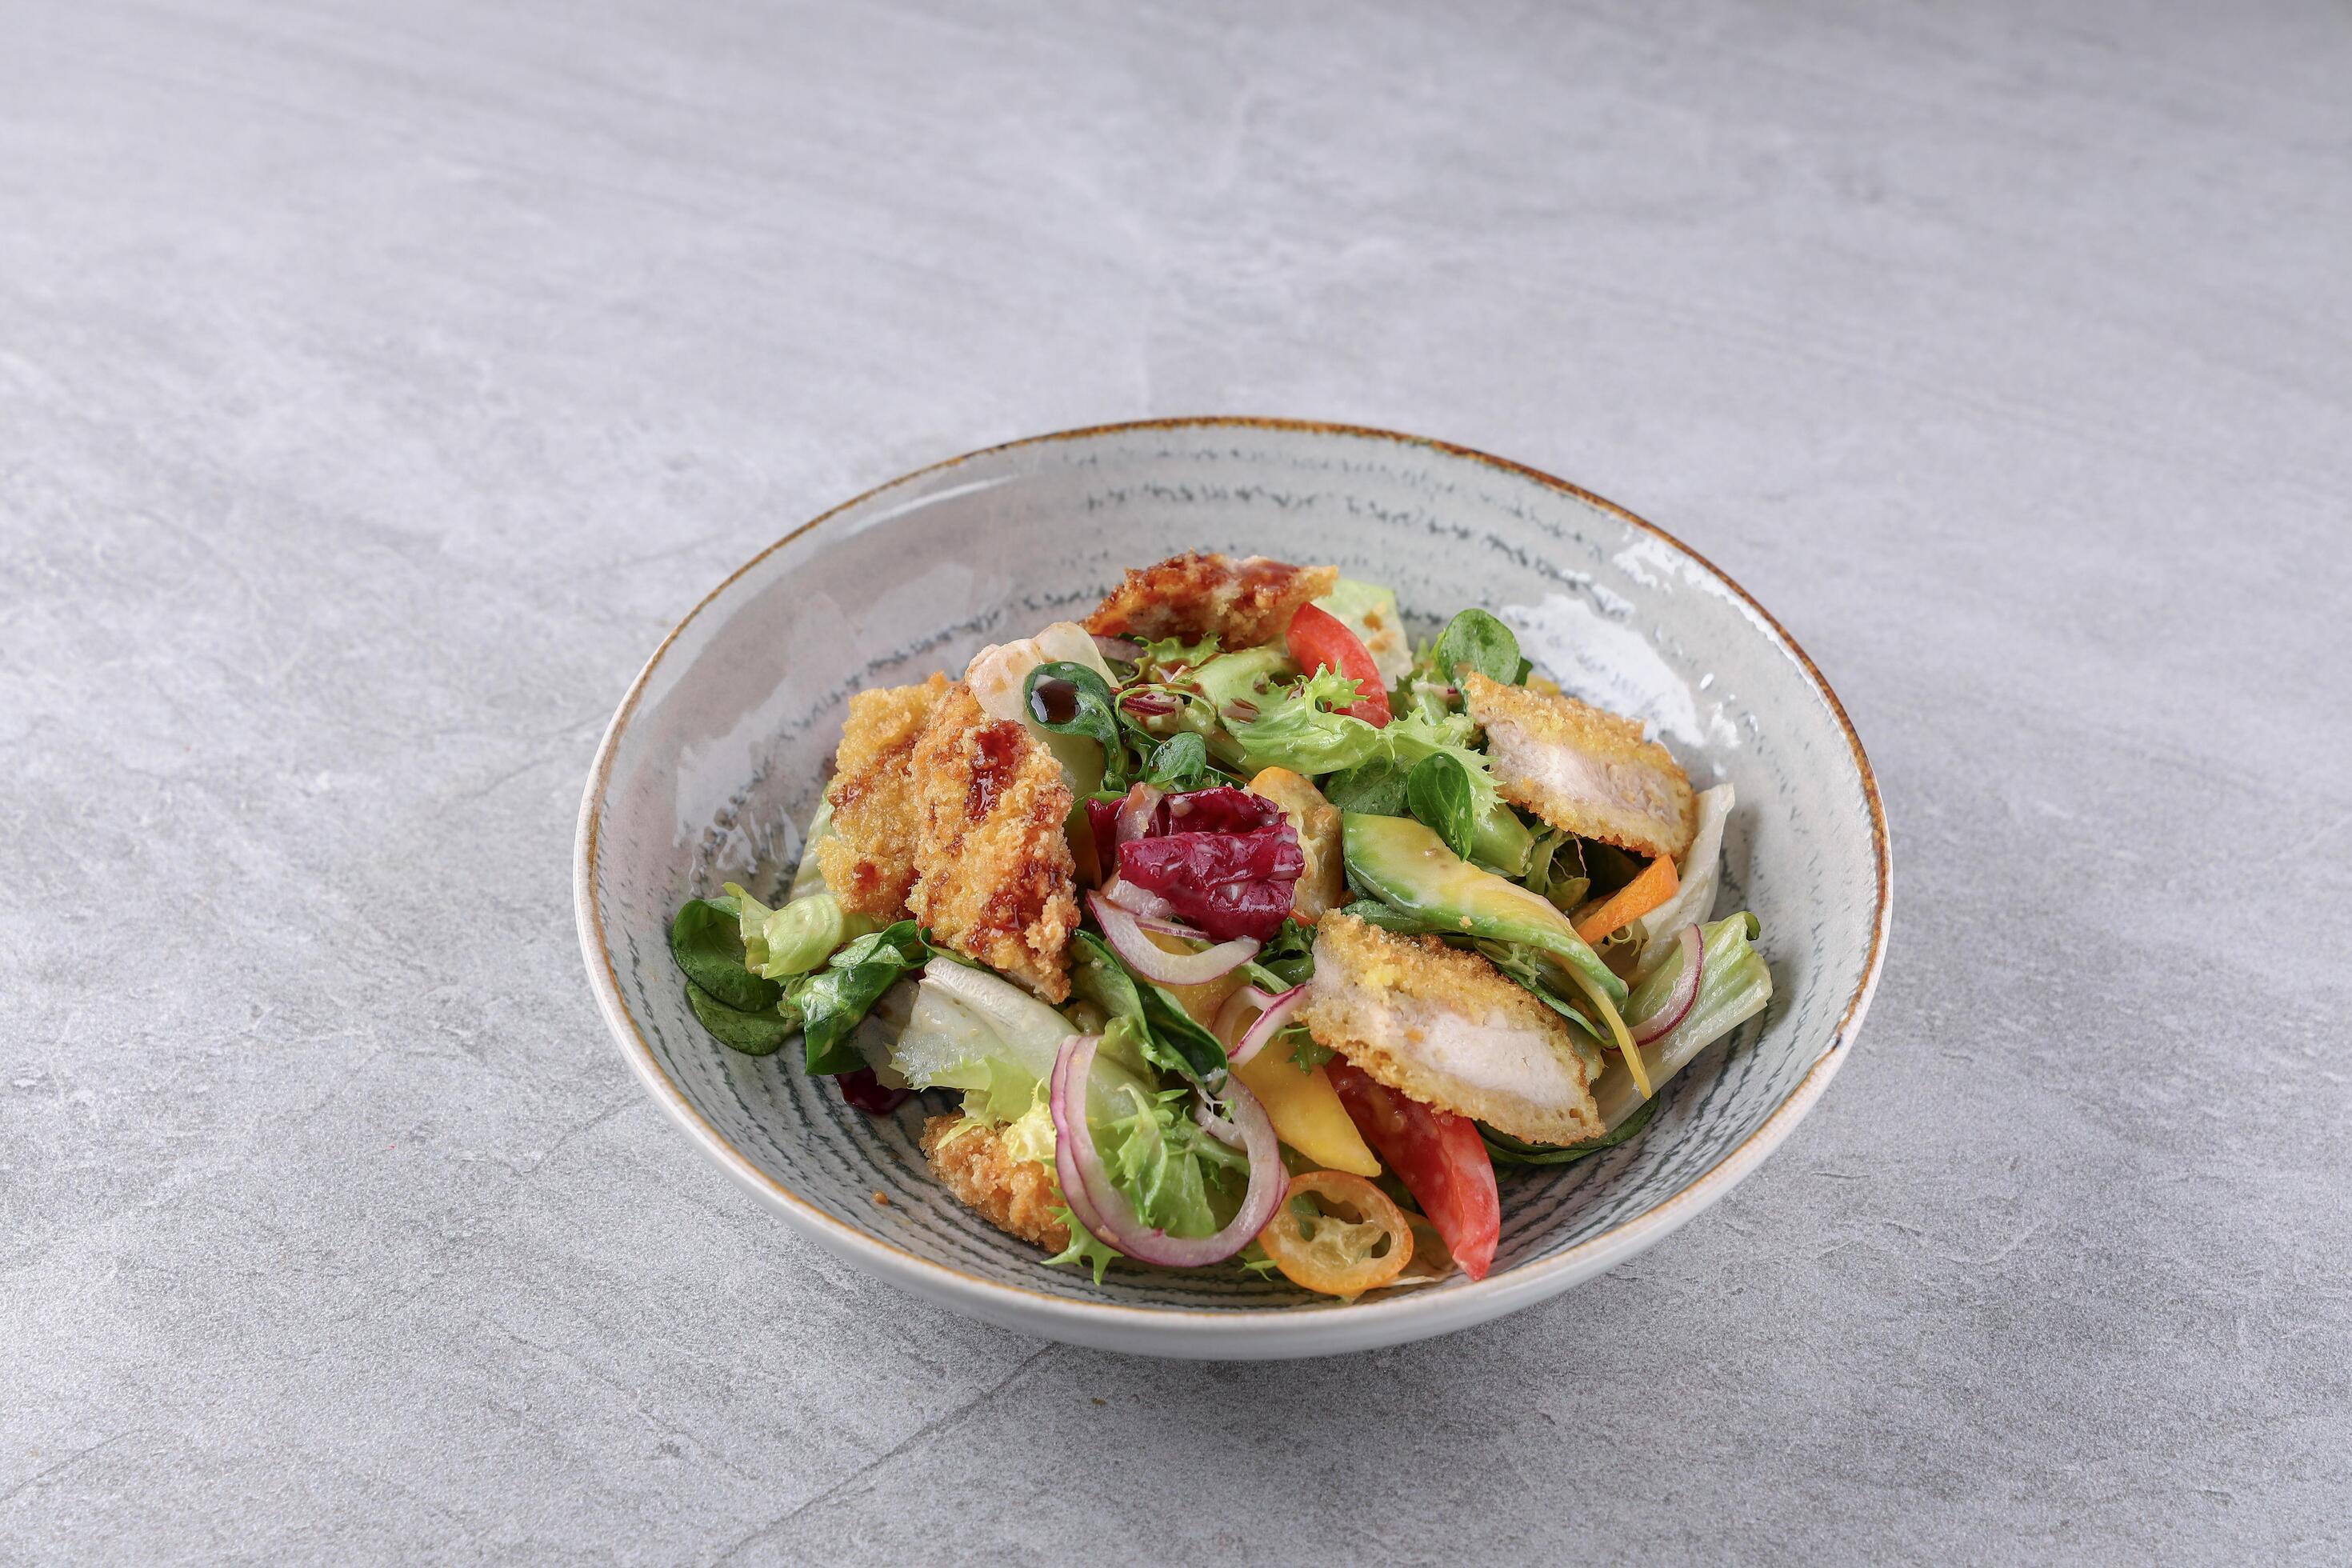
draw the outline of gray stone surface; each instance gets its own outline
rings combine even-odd
[[[2351,749],[2342,678],[2352,655],[2352,17],[2329,5],[1652,5],[1276,10],[1234,5],[775,12],[715,4],[310,5],[17,0],[0,27],[0,1560],[828,1561],[1185,1556],[1281,1561],[2344,1560],[2352,1553]],[[1140,1363],[1033,1343],[912,1304],[803,1247],[688,1148],[626,1076],[586,999],[572,929],[568,855],[581,778],[606,715],[667,626],[756,545],[846,494],[956,449],[1080,422],[1208,410],[1318,415],[1436,433],[1565,473],[1673,528],[1772,605],[1839,686],[1876,760],[1896,833],[1897,941],[1859,1055],[1791,1142],[1728,1201],[1630,1268],[1484,1331],[1357,1359],[1251,1369]]]

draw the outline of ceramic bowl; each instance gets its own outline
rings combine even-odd
[[[1005,1327],[1100,1348],[1161,1355],[1255,1359],[1353,1351],[1461,1329],[1551,1296],[1651,1247],[1726,1194],[1787,1136],[1828,1086],[1862,1022],[1888,937],[1890,869],[1883,811],[1861,743],[1821,673],[1744,591],[1670,536],[1613,504],[1520,465],[1440,443],[1374,430],[1266,420],[1209,419],[1117,426],[1037,437],[951,459],[883,486],[794,530],[719,584],[663,642],[618,707],[588,780],[576,847],[576,914],[590,982],[617,1044],[656,1102],[695,1144],[805,1237],[906,1290]],[[998,1232],[935,1184],[917,1146],[922,1102],[873,1119],[796,1068],[793,1049],[753,1059],[720,1047],[692,1018],[665,941],[676,906],[731,879],[769,895],[789,872],[852,692],[958,670],[982,645],[1086,612],[1123,571],[1193,547],[1323,563],[1394,587],[1419,638],[1463,606],[1485,605],[1514,626],[1528,655],[1577,695],[1648,721],[1702,785],[1727,778],[1737,786],[1721,908],[1756,910],[1777,990],[1768,1012],[1680,1075],[1646,1134],[1609,1153],[1549,1173],[1502,1174],[1502,1238],[1491,1275],[1339,1304],[1227,1268],[1189,1272],[1116,1266],[1101,1284]]]

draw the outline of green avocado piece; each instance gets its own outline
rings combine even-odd
[[[1535,837],[1507,805],[1498,803],[1477,821],[1472,849],[1473,858],[1508,876],[1523,876],[1528,868]]]
[[[1618,1004],[1625,999],[1628,989],[1576,932],[1565,915],[1545,898],[1456,857],[1433,830],[1412,819],[1343,812],[1343,857],[1350,883],[1416,919],[1428,931],[1527,944],[1568,965]]]

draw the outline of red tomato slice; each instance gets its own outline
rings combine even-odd
[[[1427,1105],[1388,1088],[1337,1057],[1324,1065],[1350,1118],[1378,1155],[1405,1184],[1469,1278],[1479,1280],[1488,1274],[1499,1237],[1499,1196],[1491,1159],[1473,1120]]]
[[[1384,683],[1366,646],[1342,621],[1310,603],[1297,608],[1286,632],[1287,649],[1294,663],[1309,675],[1326,667],[1359,682],[1359,700],[1340,711],[1378,727],[1386,727],[1392,719]]]

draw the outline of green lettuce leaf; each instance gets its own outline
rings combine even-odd
[[[872,1005],[897,980],[926,962],[932,952],[914,920],[905,920],[854,941],[833,956],[827,967],[793,984],[790,999],[804,1018],[806,1068],[812,1075],[828,1075],[857,1070],[869,1063],[847,1038]]]
[[[1702,927],[1703,957],[1699,993],[1682,1022],[1658,1040],[1641,1049],[1654,1087],[1661,1087],[1705,1049],[1763,1010],[1772,995],[1772,980],[1765,961],[1753,944],[1761,926],[1753,914],[1743,911]],[[1622,1012],[1630,1026],[1652,1016],[1664,1005],[1682,969],[1680,958],[1668,960],[1633,988]],[[1640,1100],[1622,1062],[1612,1061],[1593,1089],[1605,1126],[1615,1127],[1636,1110]]]
[[[1320,787],[1327,799],[1339,809],[1370,815],[1401,816],[1408,814],[1408,783],[1411,768],[1387,751],[1327,779]]]
[[[1224,653],[1208,659],[1189,672],[1186,679],[1198,688],[1201,695],[1214,710],[1221,710],[1228,704],[1241,700],[1262,707],[1273,693],[1276,680],[1297,673],[1285,650],[1274,645]]]
[[[744,1055],[759,1057],[773,1054],[801,1027],[800,1019],[790,1000],[781,1000],[772,1008],[756,1012],[739,1010],[721,1002],[690,980],[685,986],[689,1004],[702,1026],[722,1044]]]
[[[1416,763],[1407,779],[1407,800],[1412,816],[1438,833],[1454,853],[1465,860],[1472,858],[1480,820],[1467,768],[1455,755],[1440,752]]]
[[[1235,1208],[1240,1192],[1247,1186],[1248,1156],[1211,1136],[1193,1121],[1186,1109],[1192,1090],[1181,1085],[1149,1096],[1129,1089],[1129,1108],[1098,1140],[1112,1183],[1127,1196],[1144,1223],[1175,1237],[1196,1237],[1213,1234]]]
[[[1154,1067],[1178,1073],[1196,1082],[1208,1083],[1226,1068],[1226,1054],[1214,1034],[1195,1022],[1168,990],[1134,974],[1103,938],[1088,931],[1076,932],[1071,949],[1073,989],[1098,1005],[1115,1020],[1124,1020],[1132,1026],[1145,1058]]]
[[[1104,767],[1099,787],[1114,792],[1124,791],[1128,783],[1128,760],[1116,703],[1110,687],[1096,670],[1075,661],[1055,661],[1037,665],[1028,672],[1023,690],[1023,704],[1036,725],[1052,734],[1082,737],[1096,742],[1102,750]],[[1066,682],[1075,693],[1073,712],[1065,720],[1043,718],[1036,699],[1037,686],[1047,679]]]
[[[1457,613],[1438,638],[1430,657],[1436,668],[1447,680],[1457,680],[1465,670],[1473,669],[1499,683],[1509,684],[1519,680],[1522,663],[1516,636],[1492,614],[1474,606]]]
[[[1200,788],[1209,783],[1209,764],[1206,743],[1198,733],[1181,732],[1158,744],[1151,752],[1146,769],[1146,781],[1163,790],[1189,790]]]
[[[688,979],[719,1004],[748,1014],[772,1010],[782,992],[775,982],[751,972],[746,963],[746,950],[740,935],[741,917],[728,907],[709,900],[689,900],[679,908],[669,934],[673,957]]]
[[[1351,705],[1359,699],[1359,683],[1328,668],[1283,689],[1270,706],[1261,701],[1258,718],[1249,721],[1226,720],[1226,729],[1242,750],[1244,765],[1254,771],[1275,765],[1311,776],[1353,768],[1384,752],[1383,731],[1366,721],[1331,710]]]
[[[1108,1265],[1123,1255],[1091,1234],[1073,1212],[1065,1206],[1052,1211],[1055,1217],[1066,1226],[1070,1240],[1064,1250],[1045,1259],[1046,1266],[1075,1264],[1089,1268],[1096,1284],[1102,1283]]]

